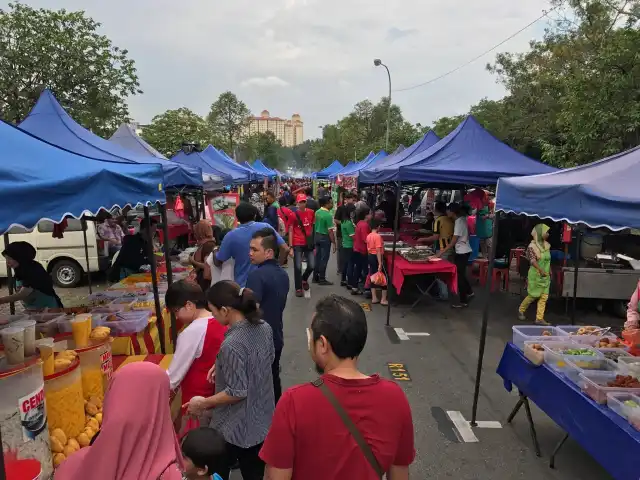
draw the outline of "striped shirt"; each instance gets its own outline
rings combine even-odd
[[[270,427],[275,407],[272,373],[272,366],[275,356],[272,328],[265,322],[256,325],[244,320],[228,328],[216,361],[215,384],[217,393],[224,391],[230,396],[245,398],[238,403],[219,406],[215,408],[210,426],[219,432],[228,443],[243,448],[249,448],[263,442]]]

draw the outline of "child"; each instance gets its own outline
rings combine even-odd
[[[188,432],[182,443],[182,451],[184,462],[183,480],[189,480],[210,479],[213,474],[213,480],[223,480],[216,472],[224,470],[227,461],[226,454],[226,443],[223,437],[216,430],[205,427],[200,427]]]
[[[182,393],[182,404],[188,403],[193,396],[200,396],[207,397],[213,395],[214,387],[207,379],[207,375],[214,363],[224,338],[226,328],[216,321],[207,309],[207,303],[205,295],[200,286],[192,282],[181,280],[170,285],[165,296],[166,308],[174,313],[177,320],[186,326],[178,337],[175,353],[167,372],[170,380],[170,387],[174,392],[179,386]],[[186,417],[183,411],[181,416],[176,422],[179,437],[183,436],[191,429],[198,427],[201,423],[198,419]]]
[[[378,231],[381,221],[375,218],[370,221],[371,231],[366,238],[366,242],[368,255],[369,275],[371,276],[378,272],[383,272],[384,241]],[[372,281],[371,285],[372,299],[372,304],[380,303],[382,305],[388,305],[387,294],[387,287],[375,285]],[[378,290],[381,290],[381,299],[378,301]]]

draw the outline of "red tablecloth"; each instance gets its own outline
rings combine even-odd
[[[399,295],[405,278],[410,275],[435,274],[442,278],[447,284],[450,291],[457,294],[457,270],[455,264],[444,260],[437,262],[410,262],[397,254],[394,269],[392,283]],[[391,273],[392,257],[391,251],[385,253],[387,265],[387,271]]]

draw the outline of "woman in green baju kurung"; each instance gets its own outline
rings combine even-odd
[[[533,238],[527,249],[526,256],[530,263],[530,267],[528,273],[528,280],[527,297],[524,299],[519,308],[519,318],[522,322],[526,320],[525,313],[530,304],[537,300],[536,324],[545,325],[550,325],[544,319],[545,309],[548,298],[550,287],[550,277],[551,265],[550,246],[547,240],[549,233],[549,227],[544,224],[537,224],[531,232]]]

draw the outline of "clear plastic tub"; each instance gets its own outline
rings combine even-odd
[[[119,311],[129,311],[132,309],[135,302],[135,298],[123,297],[124,298],[119,298],[108,304],[108,307],[112,308]]]
[[[594,328],[599,329],[602,327],[592,326],[566,325],[564,326],[558,326],[557,328],[565,334],[570,336],[571,340],[577,343],[589,345],[593,345],[597,341],[602,338],[605,337],[613,339],[617,339],[617,336],[615,334],[607,333],[603,333],[592,335],[579,335],[578,332],[580,329],[589,328]]]
[[[628,349],[616,348],[597,348],[598,351],[603,354],[604,357],[617,363],[621,357],[633,357],[629,352],[628,354]]]
[[[607,394],[612,393],[627,393],[636,395],[640,395],[640,388],[607,387],[607,383],[615,380],[617,374],[610,372],[586,372],[579,375],[578,384],[584,393],[596,402],[600,404],[607,404]]]
[[[0,314],[0,328],[16,321],[27,319],[29,317],[26,315],[19,314],[15,315],[8,315]]]
[[[640,377],[640,357],[629,356],[627,357],[620,357],[618,362],[619,366],[629,374],[635,376]]]
[[[58,326],[58,319],[66,315],[59,313],[43,313],[41,314],[34,314],[29,316],[29,318],[37,322],[36,327],[36,338],[45,337],[53,337],[59,333]]]
[[[113,321],[106,321],[103,325],[111,329],[112,334],[119,335],[123,335],[141,332],[147,327],[151,312],[147,310],[139,310],[141,311],[122,312],[118,313],[116,317],[117,319]]]
[[[543,346],[545,351],[544,356],[545,363],[555,370],[564,372],[569,367],[568,360],[579,361],[587,360],[592,360],[595,358],[603,358],[603,355],[595,349],[568,341],[562,342],[545,342]],[[593,355],[572,355],[563,353],[569,349],[584,349],[593,352]]]
[[[640,408],[633,408],[628,410],[628,420],[633,427],[637,430],[640,431]],[[640,401],[640,396],[636,395],[635,394],[635,398],[639,401]]]
[[[625,419],[629,419],[632,412],[636,409],[640,415],[640,397],[627,393],[607,393],[607,406],[612,410]],[[624,402],[635,402],[638,406],[634,407]]]
[[[92,305],[99,306],[106,305],[123,296],[121,292],[111,291],[107,291],[99,292],[94,293],[88,296],[88,300]]]
[[[154,293],[148,293],[146,294],[137,296],[133,305],[133,310],[154,310],[155,306]],[[160,302],[162,303],[163,298]]]
[[[58,321],[58,326],[60,333],[72,333],[71,320],[73,319],[73,315],[66,315],[59,318]],[[99,326],[103,326],[107,318],[107,314],[101,313],[96,313],[92,311],[91,313],[92,319],[92,329]]]
[[[564,341],[567,334],[563,332],[556,327],[546,326],[531,325],[529,326],[512,326],[513,334],[513,342],[518,348],[523,349],[525,341],[534,341],[539,343],[543,341]],[[545,335],[546,332],[550,335]]]
[[[538,350],[533,348],[533,345],[539,345],[542,343],[535,341],[525,341],[524,344],[523,352],[526,358],[532,363],[539,366],[544,363],[544,350]]]
[[[568,366],[564,371],[568,378],[575,383],[577,383],[580,374],[587,372],[610,372],[620,374],[625,373],[620,370],[617,363],[605,358],[591,358],[579,357],[576,359],[567,359]]]

